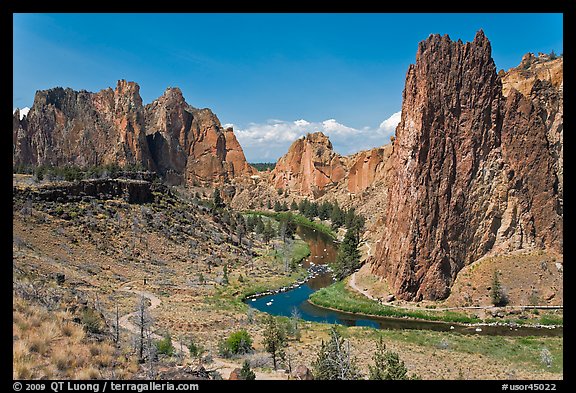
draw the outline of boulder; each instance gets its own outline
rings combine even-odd
[[[299,365],[295,370],[293,374],[294,379],[299,380],[314,380],[313,374],[312,373],[309,368],[303,365]]]

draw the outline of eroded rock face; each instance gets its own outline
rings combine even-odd
[[[360,152],[354,155],[349,158],[347,185],[349,193],[359,194],[373,184],[376,179],[382,175],[384,165],[389,157],[391,149],[382,147]]]
[[[493,250],[546,247],[562,251],[562,220],[553,158],[548,147],[545,124],[530,99],[513,90],[506,99],[491,56],[491,45],[481,30],[471,43],[453,42],[446,36],[433,35],[419,44],[415,65],[409,66],[403,98],[402,118],[397,130],[392,154],[386,165],[389,169],[389,185],[384,216],[384,234],[371,261],[373,273],[384,276],[399,298],[413,300],[446,298],[459,269]]]
[[[288,189],[301,195],[306,195],[316,197],[323,195],[329,188],[334,186],[346,176],[347,172],[341,156],[333,151],[332,145],[327,136],[320,132],[316,132],[299,139],[291,145],[287,154],[279,159],[272,173],[271,182],[276,189]]]
[[[225,130],[214,113],[208,109],[197,109],[187,104],[179,88],[170,88],[159,98],[146,106],[146,131],[151,153],[161,175],[173,183],[205,184],[217,182],[224,182],[237,176],[256,173],[254,169],[248,164],[231,128]]]
[[[502,76],[503,94],[507,97],[512,89],[516,89],[526,97],[529,97],[546,126],[546,131],[549,149],[554,159],[555,172],[558,179],[558,188],[561,201],[563,197],[563,58],[551,59],[549,55],[541,55],[537,57],[528,52],[523,58],[519,66],[511,69]]]
[[[197,109],[187,104],[179,88],[170,88],[158,99],[144,107],[139,94],[139,87],[136,83],[120,80],[115,90],[108,89],[95,93],[58,88],[37,92],[34,105],[24,120],[18,120],[19,112],[14,113],[13,128],[13,165],[34,165],[48,164],[55,165],[73,164],[81,166],[98,165],[114,163],[124,166],[128,164],[140,164],[148,169],[156,171],[171,184],[190,183],[210,184],[225,182],[239,176],[256,172],[247,162],[231,128],[224,130],[216,116],[208,109]]]
[[[115,163],[122,165],[140,163],[149,168],[153,168],[145,138],[143,108],[137,84],[120,80],[115,90],[108,89],[95,93],[58,88],[36,92],[34,104],[25,119],[17,124],[15,117],[13,131],[13,164],[34,165],[49,164],[54,165],[75,164],[81,166]]]

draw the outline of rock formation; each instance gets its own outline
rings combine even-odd
[[[108,89],[95,93],[58,88],[37,92],[34,104],[28,115],[20,121],[18,111],[14,113],[13,126],[13,165],[36,165],[47,164],[58,166],[66,164],[85,166],[115,163],[121,166],[129,164],[141,164],[144,168],[156,171],[170,183],[177,184],[184,182],[208,184],[225,182],[237,176],[256,172],[247,162],[231,128],[224,130],[217,117],[208,109],[196,109],[187,104],[179,88],[170,88],[158,99],[144,107],[139,94],[139,87],[136,83],[120,80],[115,90]]]
[[[391,151],[389,144],[384,147],[376,148],[370,150],[362,151],[348,158],[348,165],[347,188],[350,193],[355,194],[360,193],[369,187],[380,177],[382,177],[384,165],[389,157]]]
[[[519,66],[511,69],[502,75],[503,93],[506,97],[513,88],[532,100],[546,126],[548,144],[553,157],[555,170],[558,180],[558,192],[562,201],[563,197],[563,58],[552,58],[548,55],[541,54],[537,57],[528,52],[523,58]]]
[[[548,145],[546,123],[531,100],[512,88],[507,98],[502,93],[502,83],[496,72],[488,40],[480,30],[471,43],[453,42],[446,36],[433,35],[419,44],[415,64],[409,66],[403,95],[402,118],[396,130],[396,137],[388,163],[390,179],[384,214],[384,234],[371,261],[373,273],[385,277],[399,298],[413,300],[446,298],[459,269],[491,251],[536,247],[562,251],[562,220],[554,158]]]
[[[136,83],[120,80],[115,90],[107,89],[94,94],[83,90],[79,92],[69,89],[57,88],[36,92],[34,103],[28,114],[22,121],[16,122],[16,114],[14,114],[13,135],[13,165],[31,165],[35,166],[45,164],[56,165],[73,164],[81,166],[115,163],[122,165],[140,163],[149,168],[153,167],[146,142],[142,102],[139,93],[139,87]]]
[[[168,88],[161,97],[145,107],[146,121],[146,131],[152,156],[157,165],[159,173],[171,182],[178,184],[185,180],[188,184],[201,183],[223,182],[239,175],[256,173],[254,169],[247,163],[243,152],[235,137],[232,128],[224,130],[216,116],[208,109],[197,109],[187,104],[179,88]]]
[[[343,179],[347,173],[342,157],[333,151],[332,145],[327,136],[320,132],[316,132],[299,139],[291,145],[287,154],[279,159],[272,173],[271,182],[276,189],[288,189],[301,195],[318,197],[324,194],[329,188],[334,186]]]

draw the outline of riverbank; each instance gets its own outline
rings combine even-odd
[[[312,221],[302,215],[296,213],[288,212],[281,212],[259,211],[250,210],[243,213],[246,214],[258,215],[273,218],[277,220],[287,219],[285,218],[291,217],[294,222],[299,225],[303,225],[321,232],[328,235],[333,239],[337,239],[337,233],[328,226],[316,221]]]
[[[417,310],[381,304],[349,289],[346,284],[346,279],[330,286],[319,290],[311,295],[309,301],[316,306],[328,309],[373,317],[408,318],[418,320],[463,324],[471,326],[508,326],[512,327],[523,326],[553,328],[562,326],[562,319],[556,316],[543,315],[536,319],[523,318],[519,315],[512,318],[493,318],[483,319],[470,312],[430,310]]]

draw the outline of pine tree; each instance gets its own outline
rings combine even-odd
[[[334,271],[336,278],[340,280],[353,273],[356,269],[360,267],[360,254],[358,250],[358,244],[359,240],[354,230],[348,230],[342,242],[339,247],[338,253],[334,265]]]
[[[333,206],[332,211],[330,217],[332,224],[333,229],[341,227],[344,223],[344,213],[337,203]]]
[[[298,206],[296,202],[293,200],[290,206],[290,210],[292,210],[293,211],[298,210]]]
[[[263,233],[264,240],[267,245],[271,239],[276,235],[276,232],[272,226],[270,220],[268,220],[264,228]]]
[[[264,223],[261,217],[259,215],[256,220],[255,230],[257,234],[261,234],[263,233],[265,228]]]
[[[223,200],[222,200],[219,188],[215,188],[213,195],[213,198],[214,208],[219,208],[224,206]]]
[[[492,285],[491,289],[491,293],[492,301],[495,306],[505,306],[508,302],[508,297],[500,281],[498,272],[496,270],[494,273]]]
[[[263,335],[263,342],[265,349],[272,357],[274,368],[276,371],[277,367],[277,361],[285,358],[285,353],[284,349],[287,345],[286,335],[283,329],[277,324],[276,319],[272,315],[268,315],[266,322],[266,326]]]
[[[225,286],[226,285],[229,283],[228,273],[228,270],[227,265],[224,265],[223,270],[223,277],[222,282]]]
[[[278,201],[276,201],[274,205],[274,211],[276,212],[280,212],[282,208],[280,202]]]

